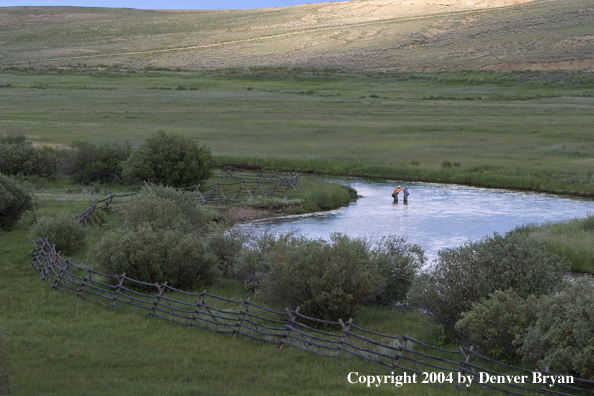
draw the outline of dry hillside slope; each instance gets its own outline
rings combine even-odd
[[[18,62],[22,65],[113,64],[142,68],[149,66],[197,69],[229,67],[280,66],[334,67],[351,70],[428,70],[479,69],[509,70],[520,69],[594,69],[594,2],[590,0],[355,0],[349,1],[252,10],[196,11],[169,11],[67,7],[0,7],[0,62],[6,67]]]

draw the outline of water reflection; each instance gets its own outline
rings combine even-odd
[[[470,239],[477,239],[494,232],[505,233],[521,225],[566,220],[594,213],[594,201],[589,199],[576,199],[538,193],[468,187],[456,185],[421,183],[408,183],[410,194],[405,204],[401,195],[395,204],[391,195],[395,187],[404,182],[392,181],[381,182],[357,179],[329,179],[333,181],[350,185],[363,197],[345,208],[328,212],[263,220],[239,226],[248,232],[262,232],[267,229],[278,232],[296,231],[312,238],[328,238],[332,232],[341,232],[349,235],[372,238],[390,234],[405,236],[409,242],[420,244],[430,257],[434,257],[439,249],[458,246]]]

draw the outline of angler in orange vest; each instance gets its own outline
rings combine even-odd
[[[403,188],[400,187],[402,186],[398,186],[393,192],[392,194],[391,194],[394,199],[394,203],[398,202],[398,195],[400,192],[406,190]]]

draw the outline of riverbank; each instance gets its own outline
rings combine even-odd
[[[257,159],[238,157],[224,157],[220,160],[248,160],[260,164],[266,168],[320,175],[358,177],[379,180],[394,180],[415,182],[444,183],[488,188],[507,189],[521,191],[530,191],[578,197],[594,197],[594,179],[587,173],[578,177],[576,172],[540,172],[523,169],[489,166],[464,167],[460,164],[454,163],[447,163],[439,169],[434,169],[414,164],[404,164],[399,162],[383,164],[364,163],[355,161],[313,160],[262,158]]]

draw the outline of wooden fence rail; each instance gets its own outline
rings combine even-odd
[[[219,182],[205,186],[197,185],[182,188],[193,193],[201,205],[217,203],[236,202],[260,196],[267,198],[276,197],[280,194],[285,195],[291,190],[295,190],[301,183],[299,174],[293,173],[280,173],[276,171],[267,171],[261,170],[255,173],[232,173],[240,169],[227,167],[223,169],[227,178],[239,180],[226,183]],[[122,202],[116,199],[137,195],[137,192],[128,194],[111,195],[101,200],[92,200],[88,208],[73,217],[90,229],[90,224],[96,228],[102,225],[97,213],[98,210],[107,210]]]
[[[148,283],[129,278],[125,274],[117,275],[100,273],[92,268],[83,268],[61,257],[47,238],[39,238],[36,242],[31,265],[52,288],[109,307],[152,316],[183,325],[196,327],[233,336],[239,335],[276,345],[281,349],[285,346],[328,357],[355,358],[364,359],[381,367],[384,375],[408,373],[418,375],[419,382],[429,373],[443,372],[445,379],[449,373],[453,379],[452,383],[446,381],[438,385],[467,388],[458,384],[458,374],[473,377],[472,388],[481,387],[508,394],[522,396],[538,393],[548,395],[579,395],[594,394],[594,381],[574,377],[574,384],[555,384],[554,389],[548,385],[527,380],[521,384],[507,383],[503,384],[479,383],[481,373],[492,375],[525,375],[536,371],[505,364],[478,354],[471,348],[461,347],[457,350],[450,350],[429,345],[405,335],[389,335],[376,332],[354,325],[353,320],[333,322],[302,315],[299,309],[279,311],[258,305],[249,299],[234,300],[210,294],[206,290],[194,293],[176,289],[166,284]],[[555,376],[546,369],[541,374]]]

